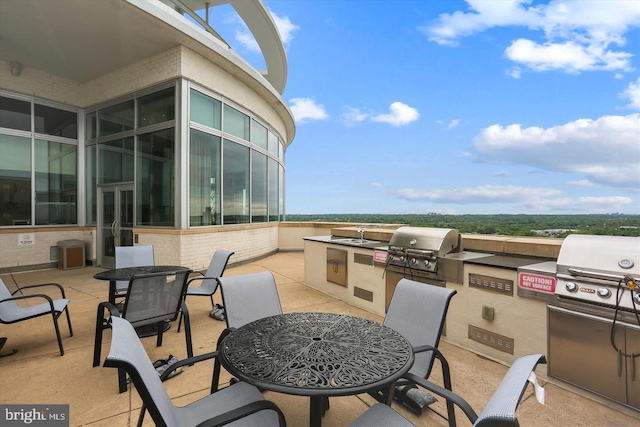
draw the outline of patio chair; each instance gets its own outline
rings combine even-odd
[[[221,277],[217,279],[221,288],[223,303],[225,310],[225,319],[227,327],[218,338],[218,348],[225,337],[233,330],[259,319],[283,313],[274,277],[270,271],[235,276]],[[221,365],[217,358],[214,364],[213,389],[218,388]]]
[[[418,414],[422,412],[423,406],[413,401],[407,396],[407,392],[416,386],[416,382],[411,379],[415,377],[427,379],[431,372],[435,359],[440,361],[442,369],[444,387],[448,390],[452,389],[448,362],[437,348],[440,340],[451,298],[456,294],[457,290],[422,283],[404,278],[398,282],[392,297],[383,324],[402,334],[412,345],[415,359],[414,363],[407,376],[396,381],[396,395],[401,402]],[[447,417],[455,422],[455,413],[453,403],[447,401]],[[381,390],[370,394],[383,403],[389,402],[389,396],[385,396]]]
[[[156,426],[172,426],[189,427],[205,425],[213,427],[223,425],[240,427],[251,426],[260,427],[287,426],[283,413],[273,402],[266,400],[256,388],[246,383],[239,383],[225,388],[184,406],[175,406],[163,385],[162,380],[167,378],[174,369],[218,357],[216,351],[180,361],[174,364],[159,377],[137,335],[132,325],[124,319],[115,317],[111,321],[112,331],[111,350],[104,363],[104,367],[112,367],[127,372],[143,403],[138,425],[142,425],[145,410],[148,410]]]
[[[152,328],[153,334],[157,336],[156,346],[161,346],[163,335],[167,321],[175,321],[182,310],[184,314],[185,322],[185,334],[187,353],[187,357],[193,357],[192,343],[189,316],[184,301],[187,278],[192,270],[180,270],[158,273],[146,274],[134,276],[130,281],[123,307],[122,312],[113,304],[109,302],[100,303],[97,310],[93,363],[94,367],[99,365],[101,353],[103,331],[111,327],[113,319],[120,317],[125,319],[137,328],[145,327]],[[119,392],[126,392],[126,379],[123,371],[120,371],[119,380]],[[109,317],[105,318],[105,310],[109,311]]]
[[[545,357],[540,354],[522,356],[514,362],[479,416],[465,400],[457,394],[417,376],[413,376],[417,384],[439,395],[458,406],[465,414],[474,427],[518,427],[519,424],[515,413],[525,391],[531,374],[535,369],[538,363],[546,363]],[[367,427],[380,426],[411,427],[411,423],[387,405],[377,403],[368,409],[348,427]],[[450,419],[450,426],[455,426],[455,422],[452,424]]]
[[[230,258],[235,253],[223,249],[219,249],[215,251],[208,268],[205,274],[200,277],[193,277],[188,280],[186,296],[209,296],[212,304],[212,310],[215,306],[213,296],[218,288],[218,283],[217,278],[222,277]],[[200,286],[188,286],[197,281],[201,282]],[[179,332],[182,319],[181,317],[178,324],[178,330]]]
[[[149,245],[144,246],[121,246],[115,248],[115,268],[121,268],[147,266],[155,266],[153,246]],[[122,298],[126,296],[127,290],[129,285],[129,281],[117,281],[116,283],[115,298]]]
[[[58,318],[61,316],[62,312],[66,313],[70,336],[74,336],[67,306],[69,302],[61,285],[54,283],[39,284],[24,286],[11,293],[9,291],[3,281],[0,278],[0,323],[7,324],[11,324],[38,317],[48,315],[52,316],[54,326],[57,338],[60,354],[63,357],[64,351],[58,322]],[[56,287],[60,290],[62,298],[54,300],[49,296],[43,293],[14,296],[16,293],[21,292],[26,289],[43,288],[45,287]],[[19,300],[31,300],[33,299],[45,300],[42,303],[26,307],[21,307],[15,302]]]

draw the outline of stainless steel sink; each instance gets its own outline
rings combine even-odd
[[[329,242],[334,243],[339,243],[355,245],[363,245],[377,243],[381,243],[378,241],[365,239],[355,238],[339,238],[337,239],[333,239]]]

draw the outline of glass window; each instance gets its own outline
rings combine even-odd
[[[267,148],[267,129],[263,126],[258,123],[253,119],[251,122],[251,142],[260,147],[266,150]]]
[[[136,152],[137,156],[136,195],[137,213],[137,225],[145,226],[174,226],[175,188],[175,132],[174,128],[167,129],[138,136]]]
[[[42,140],[35,140],[35,225],[62,224],[77,224],[77,210],[76,206],[77,196],[77,146]]]
[[[43,105],[34,104],[34,124],[36,133],[63,137],[77,139],[77,113]]]
[[[259,152],[252,150],[251,153],[252,157],[251,174],[251,222],[266,222],[267,220],[267,164],[267,157]]]
[[[281,141],[279,144],[279,149],[278,158],[282,161],[284,161],[284,145]]]
[[[30,138],[19,137],[0,134],[0,181],[0,225],[31,225],[31,149]]]
[[[85,193],[86,205],[86,218],[87,224],[96,224],[97,220],[97,207],[96,190],[97,182],[96,159],[96,153],[97,149],[96,145],[91,145],[86,147],[85,154],[85,179],[86,189]]]
[[[249,148],[229,141],[225,139],[223,149],[223,204],[224,224],[228,224],[249,223]]]
[[[6,97],[0,97],[0,127],[8,128],[27,131],[31,131],[31,103],[29,102]]]
[[[134,137],[130,137],[99,144],[98,149],[98,163],[99,167],[98,174],[98,183],[103,184],[134,181]]]
[[[138,127],[143,127],[176,119],[175,118],[175,89],[173,87],[142,97],[138,99]]]
[[[97,138],[97,112],[86,113],[85,122],[85,135],[87,140],[91,140]]]
[[[273,159],[269,159],[269,192],[268,196],[269,200],[269,221],[278,221],[279,219],[278,215],[279,203],[279,195],[278,186],[279,188],[278,172],[279,164]]]
[[[191,90],[190,107],[190,120],[215,129],[221,129],[221,102],[193,89]]]
[[[224,109],[224,127],[223,131],[225,132],[243,139],[249,141],[249,132],[250,120],[248,116],[233,108],[225,104]]]
[[[284,168],[281,164],[279,167],[279,211],[280,221],[284,221],[285,219],[284,198]]]
[[[134,128],[134,119],[135,115],[134,106],[134,101],[130,100],[101,110],[99,112],[99,122],[100,126],[99,131],[100,136],[107,136],[131,130]]]
[[[271,132],[268,132],[268,151],[272,154],[276,156],[278,155],[279,145],[279,141],[276,135]]]
[[[190,134],[190,163],[189,167],[190,179],[190,226],[199,226],[217,225],[221,224],[220,199],[220,172],[221,168],[220,145],[220,137],[191,129]]]

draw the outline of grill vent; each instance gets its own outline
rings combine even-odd
[[[479,288],[488,291],[495,292],[511,296],[513,296],[513,281],[505,279],[469,273],[469,287]]]
[[[468,327],[468,338],[475,341],[509,354],[514,354],[514,339],[474,326],[469,324]]]
[[[366,265],[373,265],[373,256],[364,254],[354,253],[354,263],[358,263]]]
[[[373,292],[357,287],[354,286],[354,296],[368,301],[373,303]]]

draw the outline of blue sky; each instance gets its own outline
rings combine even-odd
[[[551,214],[640,213],[640,1],[586,0],[529,1],[525,0],[422,1],[414,0],[267,0],[268,5],[285,43],[289,64],[287,85],[283,96],[296,118],[296,137],[286,153],[286,210],[288,214],[338,213]],[[264,63],[250,32],[228,10],[216,10],[216,28],[247,61],[261,69]]]

